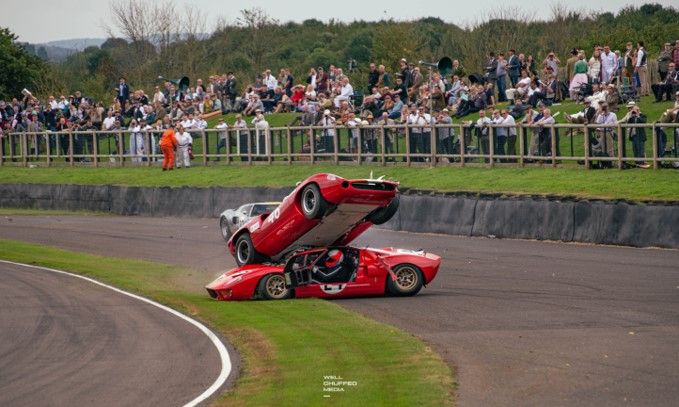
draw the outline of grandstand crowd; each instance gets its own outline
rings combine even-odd
[[[219,129],[248,127],[245,116],[253,116],[249,124],[261,129],[268,128],[266,113],[301,112],[297,120],[304,126],[318,125],[327,128],[345,126],[351,129],[374,124],[406,124],[411,126],[411,153],[426,153],[430,151],[430,131],[425,126],[452,123],[452,118],[461,118],[478,111],[480,118],[470,125],[475,127],[483,153],[488,151],[488,127],[494,124],[508,126],[520,121],[538,129],[530,143],[531,155],[549,152],[549,146],[540,147],[548,136],[539,129],[556,121],[549,107],[569,99],[583,104],[583,112],[566,116],[566,121],[578,123],[614,124],[619,122],[644,123],[649,120],[666,123],[679,121],[679,41],[664,44],[657,61],[659,79],[654,84],[649,80],[648,65],[649,57],[643,42],[628,43],[624,52],[612,50],[608,45],[597,46],[592,50],[572,49],[564,63],[553,51],[542,61],[511,49],[501,53],[489,52],[486,65],[470,72],[457,60],[452,60],[452,67],[445,76],[436,71],[401,58],[397,72],[389,72],[384,65],[370,64],[367,68],[367,89],[356,89],[341,68],[335,65],[315,67],[296,80],[289,69],[266,70],[243,87],[232,72],[210,76],[205,82],[199,78],[191,87],[174,80],[161,82],[150,92],[132,87],[121,77],[111,101],[97,101],[79,92],[40,100],[27,91],[19,98],[0,102],[0,133],[82,130],[112,130],[127,129],[134,133],[180,126],[182,130],[207,129],[207,117],[231,112],[238,112],[235,123],[218,122]],[[499,154],[515,154],[516,129],[499,127],[494,134],[495,151]],[[673,102],[661,117],[649,119],[640,111],[637,100],[652,93],[657,101]],[[614,142],[610,131],[603,128],[595,136],[601,155],[613,155]],[[437,129],[439,142],[438,152],[454,154],[453,131]],[[636,157],[643,157],[644,131],[629,130]],[[326,151],[331,151],[333,134],[329,130],[320,144]],[[368,138],[365,149],[376,150],[375,141]],[[662,154],[667,136],[659,129],[664,141],[660,141]],[[508,102],[504,110],[497,107],[501,102]],[[621,104],[628,109],[619,114]]]

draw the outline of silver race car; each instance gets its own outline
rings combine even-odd
[[[250,219],[261,214],[274,211],[279,206],[280,202],[257,202],[243,205],[237,209],[228,209],[221,213],[219,222],[221,234],[225,241],[228,241],[233,232],[237,230],[242,226]]]

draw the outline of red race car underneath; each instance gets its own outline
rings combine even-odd
[[[247,265],[228,271],[206,286],[209,295],[218,300],[276,299],[299,298],[307,297],[332,298],[388,295],[401,296],[409,296],[417,294],[423,286],[431,282],[435,277],[439,269],[441,260],[439,256],[421,251],[415,251],[392,248],[375,249],[340,246],[307,250],[292,255],[285,264],[267,264]]]
[[[321,173],[313,175],[301,183],[270,213],[264,213],[251,219],[233,234],[227,244],[229,250],[235,258],[238,265],[281,261],[289,254],[301,248],[315,247],[344,246],[348,244],[371,226],[387,222],[396,212],[399,206],[398,183],[379,179],[348,180],[332,174]]]

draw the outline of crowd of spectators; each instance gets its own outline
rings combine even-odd
[[[205,84],[201,78],[191,87],[177,81],[165,81],[147,95],[143,89],[132,90],[123,77],[115,88],[115,98],[106,104],[77,92],[41,101],[26,91],[21,99],[0,102],[0,132],[84,130],[131,130],[128,152],[140,156],[146,153],[140,134],[145,131],[156,131],[158,136],[165,129],[179,125],[185,130],[208,128],[206,118],[215,114],[236,112],[240,115],[234,124],[219,122],[218,129],[247,128],[244,117],[253,116],[249,124],[258,129],[268,129],[266,113],[299,112],[298,124],[323,126],[318,146],[325,152],[333,152],[336,126],[346,126],[352,135],[350,149],[356,151],[360,126],[376,124],[407,124],[411,126],[410,153],[427,154],[431,149],[431,125],[452,124],[452,117],[461,118],[478,111],[481,118],[475,122],[482,152],[487,152],[486,127],[493,124],[512,125],[518,121],[541,127],[555,121],[549,107],[569,98],[584,104],[583,112],[565,117],[569,122],[588,123],[616,123],[618,105],[625,104],[640,115],[634,101],[653,92],[657,101],[679,99],[679,41],[666,44],[657,60],[660,80],[653,84],[649,84],[647,69],[648,55],[643,42],[628,43],[624,54],[605,45],[594,47],[588,59],[586,50],[574,49],[564,64],[553,51],[542,62],[513,49],[501,53],[489,52],[486,64],[475,73],[466,70],[458,60],[453,60],[451,70],[445,75],[402,58],[396,72],[388,72],[384,65],[369,64],[366,90],[355,89],[341,68],[334,65],[312,68],[297,82],[288,68],[280,69],[277,75],[268,68],[240,90],[240,84],[233,73],[210,76]],[[496,153],[514,155],[516,131],[502,128],[495,132]],[[439,152],[453,152],[454,131],[438,129]],[[367,130],[361,133],[362,147],[367,151],[377,151],[376,135]],[[531,154],[549,150],[540,137],[530,143]],[[661,120],[676,121],[679,101],[666,111]],[[613,143],[604,132],[597,139],[608,146],[601,148],[603,154],[610,154]],[[84,139],[76,145],[77,153],[91,148],[91,140]],[[384,142],[388,153],[394,141],[391,136]],[[220,137],[218,151],[225,146],[224,137]],[[496,108],[501,102],[509,102],[504,110]],[[32,147],[36,152],[40,147],[36,141]],[[157,152],[155,137],[151,148]],[[627,115],[622,120],[638,120]]]

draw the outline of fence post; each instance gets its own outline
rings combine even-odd
[[[73,147],[74,138],[73,133],[69,130],[68,136],[69,138],[69,148],[68,152],[69,156],[69,164],[71,167],[74,166],[73,149],[74,145]]]
[[[335,122],[333,122],[333,149],[334,154],[333,156],[335,166],[339,164],[339,133]]]
[[[0,137],[0,166],[4,165],[4,137]],[[8,133],[6,137],[10,137]],[[1,132],[0,134],[2,134]]]
[[[364,129],[360,128],[359,127],[358,132],[359,136],[356,142],[357,146],[356,145],[357,151],[356,149],[357,155],[357,161],[358,165],[362,165],[362,159],[363,147],[362,149],[364,138]]]
[[[617,152],[618,164],[618,168],[620,171],[623,167],[623,151],[624,147],[622,133],[622,129],[620,124],[618,124],[616,129],[617,137],[617,143],[618,147]]]
[[[20,149],[22,161],[22,166],[27,166],[27,157],[28,153],[27,142],[27,136],[25,133],[21,133],[20,138]]]
[[[584,153],[585,169],[590,169],[590,157],[589,153],[590,147],[589,132],[589,128],[587,124],[583,124],[584,144]]]
[[[124,166],[124,132],[120,131],[117,138],[118,148],[117,146],[119,161],[120,159],[120,167]]]
[[[203,166],[207,166],[207,140],[206,133],[204,129],[201,129],[202,150],[202,156]]]
[[[430,155],[431,157],[430,162],[430,166],[434,167],[436,165],[437,157],[436,159],[437,151],[437,133],[436,135],[437,128],[433,125],[430,124],[431,128],[430,137]]]
[[[495,128],[493,126],[489,126],[488,129],[488,138],[489,156],[489,160],[490,168],[494,168],[494,144],[495,136],[494,132]]]
[[[656,126],[654,123],[652,126],[652,143],[653,165],[653,169],[658,169],[658,148],[657,131]]]
[[[314,157],[315,151],[315,141],[313,132],[304,131],[304,134],[307,134],[307,139],[309,140],[310,156],[310,164],[314,164],[315,162],[315,155]]]
[[[286,140],[287,154],[287,158],[288,164],[292,164],[292,132],[289,125],[288,124],[286,131],[287,138]]]
[[[98,168],[98,140],[99,138],[97,133],[93,131],[92,135],[93,139],[93,145],[92,143],[93,148],[92,153],[93,151],[93,164],[94,168]],[[48,144],[48,163],[49,161],[49,142]]]
[[[228,128],[229,127],[227,127],[224,132],[226,136],[225,143],[225,158],[228,166],[229,165],[231,164],[231,156],[230,158],[231,150],[231,141],[230,132]],[[235,131],[236,137],[238,137],[237,131],[236,133]]]
[[[517,133],[519,141],[519,163],[521,168],[525,167],[524,156],[525,141],[524,136],[526,134],[524,126],[519,124],[517,127]]]
[[[405,131],[405,140],[406,156],[406,160],[407,166],[411,166],[410,151],[410,129],[409,125],[406,124]]]
[[[247,153],[248,165],[252,165],[252,134],[250,130],[251,129],[248,129],[247,146]],[[255,134],[257,138],[257,134],[255,130]]]
[[[465,152],[466,148],[465,141],[465,129],[461,123],[459,126],[460,133],[459,131],[459,138],[460,151],[460,161],[461,167],[465,167]]]
[[[553,124],[552,124],[550,128],[551,145],[551,149],[552,167],[556,168],[557,165],[556,160],[556,139],[555,128]]]
[[[381,146],[381,162],[382,166],[386,166],[385,149],[385,128],[383,123],[380,130]]]

